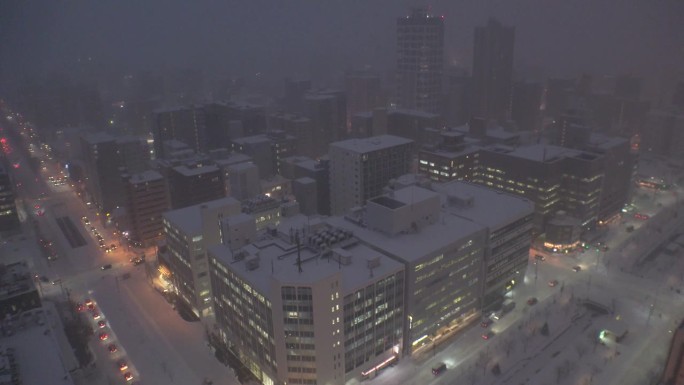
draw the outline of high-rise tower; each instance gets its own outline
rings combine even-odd
[[[397,23],[397,89],[398,105],[403,108],[415,109],[426,112],[437,113],[440,105],[443,65],[444,21],[442,16],[436,17],[429,14],[427,8],[413,8],[410,16],[398,18]]]
[[[513,27],[505,26],[495,19],[490,18],[486,26],[475,28],[473,64],[474,96],[473,112],[475,116],[492,120],[505,121],[511,118],[513,59],[515,32]]]

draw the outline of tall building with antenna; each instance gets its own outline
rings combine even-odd
[[[444,31],[444,17],[431,15],[428,8],[413,8],[410,15],[397,19],[397,103],[399,107],[418,110],[426,112],[437,113],[440,109],[442,75],[443,71]]]

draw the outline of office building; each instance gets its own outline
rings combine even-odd
[[[380,76],[366,71],[355,71],[347,74],[345,78],[345,90],[347,97],[347,128],[350,129],[352,117],[358,113],[372,111],[376,108],[384,106],[381,87]]]
[[[426,128],[440,130],[443,126],[440,116],[433,113],[423,112],[414,110],[398,109],[394,109],[387,112],[387,134],[410,139],[421,144],[426,142]]]
[[[308,156],[314,156],[318,151],[312,148],[313,144],[313,126],[311,120],[303,116],[287,113],[276,113],[269,115],[268,130],[281,131],[294,137],[296,141],[296,150],[297,154]]]
[[[218,224],[221,219],[240,214],[241,210],[240,202],[228,197],[180,209],[169,211],[163,214],[163,223],[166,245],[160,248],[158,256],[160,265],[165,266],[170,273],[173,289],[178,299],[190,307],[197,316],[204,317],[212,314],[211,287],[209,280],[209,269],[206,251],[209,246],[221,243],[221,228]]]
[[[115,209],[124,205],[125,201],[124,185],[121,175],[125,170],[122,166],[118,148],[116,138],[108,134],[100,132],[86,135],[81,137],[81,144],[83,160],[87,177],[86,182],[86,187],[92,202],[103,213],[105,217]]]
[[[317,198],[318,194],[316,181],[314,179],[307,177],[302,177],[292,181],[292,192],[300,206],[301,213],[308,216],[318,214],[318,202]]]
[[[448,126],[456,126],[466,124],[471,117],[472,89],[472,77],[467,71],[462,68],[454,66],[450,66],[445,69],[443,92],[443,102],[441,111],[441,115]]]
[[[346,98],[343,93],[334,91],[316,91],[318,92],[308,94],[304,100],[306,108],[306,116],[311,120],[311,124],[313,128],[311,139],[313,157],[319,157],[325,154],[328,146],[331,142],[346,138],[347,133],[346,116]]]
[[[210,268],[219,338],[263,384],[342,384],[351,379],[371,375],[375,369],[396,361],[403,343],[404,273],[402,264],[362,244],[349,232],[298,216],[282,223],[277,229],[261,234],[259,240],[240,248],[217,245],[209,248]]]
[[[541,112],[540,108],[542,103],[543,89],[541,83],[527,82],[516,82],[513,86],[512,93],[511,118],[516,125],[518,130],[523,131],[539,131],[541,128]]]
[[[475,28],[473,59],[473,89],[474,95],[473,112],[474,116],[501,122],[509,120],[511,116],[511,91],[513,80],[513,60],[515,33],[514,28],[505,26],[491,17],[486,26]]]
[[[329,172],[330,164],[329,159],[325,157],[317,161],[307,157],[297,156],[283,159],[282,175],[289,179],[310,178],[314,180],[316,185],[316,197],[317,207],[316,212],[321,215],[330,215],[330,176]]]
[[[129,238],[133,244],[139,244],[145,247],[153,246],[163,238],[162,214],[171,208],[169,193],[166,181],[159,172],[152,170],[130,175],[127,179],[126,186],[126,207],[128,219],[126,229]]]
[[[684,148],[684,111],[678,111],[674,110],[659,110],[653,111],[649,114],[647,123],[642,130],[641,137],[642,138],[641,147],[642,151],[671,158],[678,159],[684,158],[684,152],[680,149]]]
[[[187,144],[190,148],[196,152],[202,152],[207,150],[206,123],[206,116],[203,109],[199,106],[192,105],[165,109],[160,109],[155,111],[155,123],[153,127],[154,149],[156,158],[162,158],[166,157],[163,146],[165,141],[175,139]]]
[[[171,208],[178,209],[214,200],[225,197],[225,191],[223,177],[223,173],[216,165],[209,162],[189,162],[185,164],[170,168],[167,175],[171,201]]]
[[[475,145],[468,139],[464,133],[451,131],[440,132],[441,141],[436,144],[423,146],[419,151],[418,156],[418,172],[426,176],[435,181],[443,182],[454,180],[460,180],[471,181],[475,177],[479,167],[479,151],[480,147]]]
[[[261,188],[260,184],[259,171],[258,167],[252,162],[246,162],[227,166],[227,172],[229,179],[229,195],[239,200],[245,200],[261,193]]]
[[[120,168],[121,166],[129,173],[138,173],[149,169],[149,162],[151,158],[151,150],[145,138],[132,136],[116,137],[116,143],[119,159]]]
[[[605,171],[603,156],[595,153],[547,145],[531,145],[514,148],[498,146],[482,149],[479,156],[480,170],[475,181],[488,187],[524,197],[535,203],[535,228],[537,234],[542,233],[548,221],[560,211],[579,220],[582,232],[592,229],[596,225],[600,210],[601,192]],[[553,248],[562,249],[571,248],[577,245],[554,245]]]
[[[15,199],[14,188],[11,176],[7,171],[7,169],[4,164],[0,162],[0,231],[11,231],[19,228],[20,224]]]
[[[402,353],[406,355],[416,354],[423,351],[480,318],[482,302],[483,267],[487,229],[479,224],[442,209],[442,199],[441,194],[418,186],[409,186],[369,200],[364,209],[351,212],[345,217],[330,217],[329,223],[353,234],[364,244],[387,255],[404,265],[405,275],[405,317]]]
[[[444,56],[444,18],[430,15],[427,8],[413,8],[410,15],[397,19],[397,101],[398,107],[433,113],[439,113],[442,94],[441,88]]]
[[[391,179],[409,172],[414,141],[390,135],[383,135],[374,137],[361,139],[351,139],[330,144],[329,150],[330,164],[330,170],[331,214],[336,215],[342,214],[347,210],[353,207],[361,206],[369,199],[381,194],[383,189]]]
[[[256,231],[270,227],[277,227],[281,219],[281,202],[266,195],[261,195],[261,194],[242,201],[242,212],[253,216],[256,226]]]
[[[434,190],[441,193],[446,205],[453,214],[472,221],[487,228],[482,303],[483,314],[496,310],[503,300],[505,294],[523,281],[527,267],[532,236],[534,211],[534,203],[527,199],[508,194],[503,194],[495,190],[469,183],[459,182],[435,184]]]

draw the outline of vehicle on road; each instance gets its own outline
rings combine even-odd
[[[126,372],[124,375],[124,379],[129,382],[133,380],[133,376],[130,372]]]
[[[531,297],[527,300],[527,304],[531,306],[532,306],[538,303],[538,301],[536,297]]]
[[[482,335],[481,337],[485,340],[488,340],[494,337],[495,335],[495,333],[491,330],[483,334]]]
[[[539,261],[543,261],[542,262],[546,260],[545,256],[544,256],[540,254],[537,254],[534,256],[535,260]]]
[[[101,320],[97,322],[97,324],[99,328],[104,328],[106,325],[105,321]]]
[[[107,333],[103,332],[99,334],[99,339],[102,341],[106,341],[109,337]]]
[[[54,285],[57,285],[61,283],[62,282],[61,278],[56,278],[58,279],[54,279],[51,283]]]
[[[480,325],[482,328],[486,328],[490,326],[493,322],[493,320],[491,319],[486,319],[482,321]]]
[[[101,317],[101,315],[97,312],[93,312],[92,315],[93,319],[96,320],[100,319]]]
[[[548,282],[548,286],[550,287],[554,287],[558,285],[558,281],[554,279],[555,280],[551,280]]]
[[[575,272],[580,272],[582,270],[581,266],[575,266],[571,269]]]
[[[117,365],[120,371],[124,371],[124,370],[128,369],[128,366],[125,360],[124,361],[123,359],[118,361]]]
[[[110,353],[114,353],[118,351],[118,346],[117,348],[116,344],[113,343],[108,345],[108,350]]]
[[[441,362],[432,368],[432,374],[436,376],[439,375],[445,371],[446,371],[447,367],[445,363]]]
[[[112,268],[112,264],[106,264],[102,266],[101,269],[102,270],[107,270]]]

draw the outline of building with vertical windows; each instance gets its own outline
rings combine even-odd
[[[414,141],[391,135],[382,135],[374,137],[361,139],[350,139],[330,144],[329,150],[330,164],[330,187],[331,211],[333,215],[338,215],[353,207],[361,206],[369,199],[380,195],[390,179],[409,173]]]
[[[507,292],[523,281],[527,267],[532,236],[534,212],[534,203],[529,200],[474,184],[454,181],[447,183],[434,185],[434,190],[442,194],[445,209],[455,215],[470,220],[487,228],[487,236],[485,249],[482,309],[485,314],[498,308]]]
[[[186,144],[196,152],[207,151],[206,124],[206,115],[201,106],[193,106],[187,106],[155,110],[155,120],[153,126],[154,148],[156,158],[163,158],[167,156],[164,152],[164,143],[168,140],[178,140]]]
[[[12,180],[4,164],[0,162],[0,231],[10,231],[18,228],[20,224],[15,201],[14,187],[13,186]]]
[[[363,244],[351,233],[319,221],[297,216],[283,221],[279,227],[258,235],[256,240],[241,247],[219,244],[209,248],[211,282],[219,338],[263,384],[341,384],[352,378],[370,376],[398,358],[403,341],[404,297],[404,272],[402,264]]]
[[[160,265],[165,266],[170,273],[170,279],[177,298],[189,306],[196,315],[203,317],[212,314],[211,289],[209,278],[209,269],[206,252],[207,247],[221,242],[221,220],[241,213],[241,207],[240,202],[232,198],[224,198],[200,204],[170,211],[163,214],[163,224],[166,241],[165,247],[160,249],[158,256]]]
[[[441,141],[435,144],[423,146],[418,153],[418,172],[429,177],[431,180],[442,182],[454,180],[460,180],[471,181],[476,175],[479,165],[479,150],[480,148],[467,139],[464,133],[449,131],[440,133]]]
[[[82,154],[86,173],[86,187],[92,201],[98,209],[105,213],[111,213],[115,209],[124,204],[125,198],[123,182],[121,178],[122,167],[120,160],[118,148],[115,137],[105,133],[100,132],[84,135],[81,139]]]
[[[399,107],[434,113],[440,112],[442,93],[441,89],[444,55],[444,18],[431,15],[427,8],[413,8],[410,15],[397,19],[397,103]]]
[[[579,220],[581,231],[589,230],[596,224],[598,217],[603,179],[606,172],[602,155],[589,152],[548,145],[532,145],[514,148],[502,146],[498,146],[482,149],[479,156],[480,170],[475,181],[488,187],[525,197],[535,203],[535,228],[537,234],[542,233],[548,221],[559,211],[563,211],[569,216]]]
[[[442,209],[442,194],[417,186],[409,186],[368,200],[364,210],[357,210],[344,217],[331,217],[328,222],[352,233],[365,244],[388,255],[395,260],[402,263],[406,271],[406,300],[403,351],[407,356],[429,348],[439,341],[460,330],[479,318],[482,305],[481,296],[483,277],[483,266],[487,235],[487,227]]]
[[[129,239],[135,244],[140,244],[145,247],[154,245],[163,238],[164,232],[162,220],[162,214],[171,208],[168,189],[166,181],[161,174],[153,170],[149,170],[144,172],[133,174],[127,177],[126,188],[126,208],[128,216],[128,225],[126,229],[129,234]]]
[[[474,94],[473,115],[490,120],[505,121],[511,118],[513,75],[513,61],[515,32],[514,28],[502,25],[498,20],[490,18],[486,26],[475,27],[473,59],[473,87]]]
[[[171,200],[171,208],[176,209],[186,207],[221,198],[225,196],[225,191],[223,177],[223,173],[216,165],[211,162],[187,162],[186,164],[174,167],[168,170],[168,176],[167,174]]]

